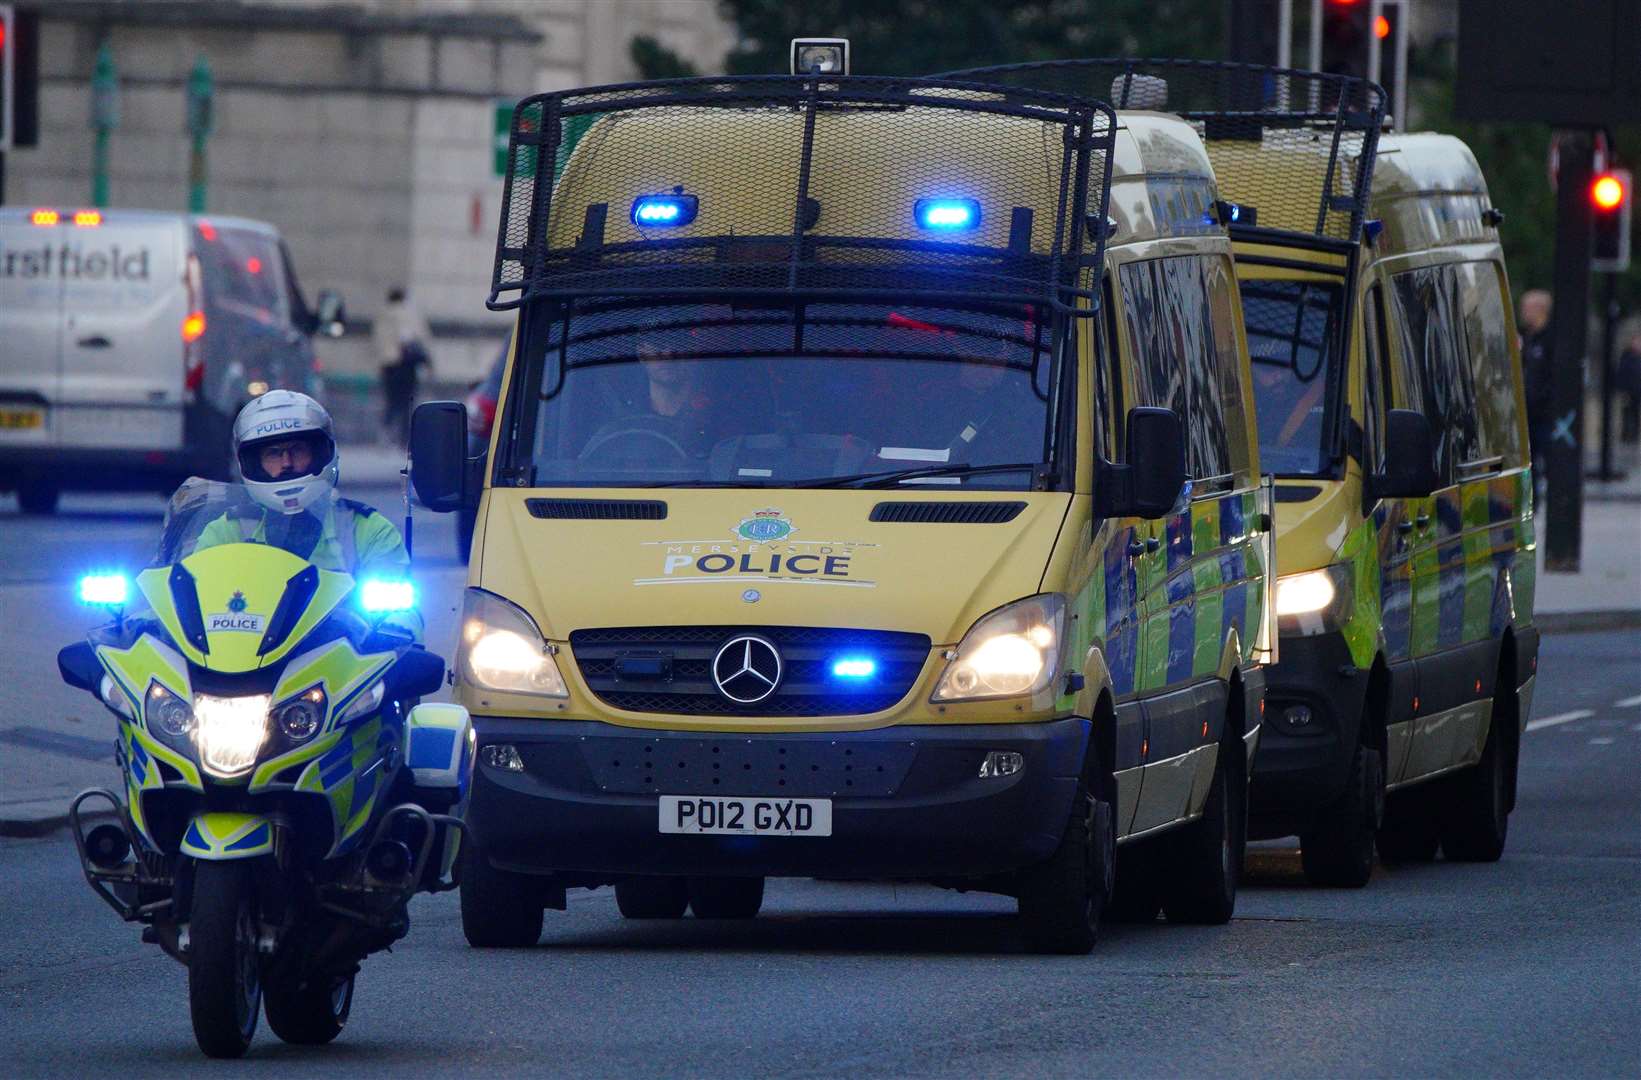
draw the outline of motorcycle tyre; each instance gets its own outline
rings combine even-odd
[[[261,1009],[260,959],[257,953],[254,893],[250,866],[243,862],[199,862],[195,868],[188,956],[189,1011],[197,1044],[209,1058],[237,1058],[243,1056],[253,1039]]]

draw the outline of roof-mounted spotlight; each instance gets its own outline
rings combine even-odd
[[[849,71],[849,40],[842,38],[793,38],[790,44],[790,69],[792,74],[799,75],[819,74],[824,75],[847,75]]]

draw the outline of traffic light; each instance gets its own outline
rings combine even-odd
[[[0,152],[19,147],[31,147],[38,143],[38,11],[20,10],[10,3],[0,3]]]
[[[1589,191],[1593,220],[1592,255],[1591,268],[1595,272],[1618,273],[1627,270],[1630,264],[1632,204],[1632,177],[1629,170],[1615,168],[1598,173],[1592,180]]]
[[[1329,73],[1366,79],[1368,75],[1369,51],[1374,45],[1371,3],[1367,0],[1322,0],[1322,71]]]
[[[1405,120],[1405,104],[1402,99],[1402,66],[1400,62],[1406,54],[1402,46],[1403,36],[1407,30],[1403,3],[1387,0],[1380,5],[1379,14],[1372,20],[1373,48],[1376,52],[1377,64],[1370,66],[1370,73],[1376,70],[1378,83],[1386,92],[1387,114],[1395,118],[1398,129]]]

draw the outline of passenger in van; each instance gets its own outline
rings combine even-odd
[[[1531,452],[1536,475],[1543,479],[1542,458],[1548,447],[1553,403],[1553,360],[1551,351],[1550,320],[1552,308],[1552,296],[1547,290],[1531,289],[1523,293],[1519,302],[1518,326],[1521,336],[1521,353]]]
[[[402,579],[409,575],[410,559],[399,530],[388,518],[364,504],[334,495],[339,470],[331,417],[316,400],[294,391],[272,390],[243,407],[233,426],[233,472],[252,505],[222,515],[204,526],[194,550],[240,542],[262,543],[281,548],[321,568],[354,576]],[[393,627],[412,637],[420,637],[421,618],[413,611],[395,614]]]

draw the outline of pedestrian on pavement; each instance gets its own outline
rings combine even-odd
[[[1641,440],[1641,330],[1630,336],[1618,360],[1615,383],[1621,409],[1620,440],[1625,443],[1634,444]]]
[[[1550,324],[1552,308],[1552,295],[1544,289],[1529,289],[1519,299],[1518,330],[1521,336],[1520,345],[1531,451],[1535,476],[1541,483],[1545,474],[1543,464],[1551,433],[1554,376]]]
[[[409,299],[404,286],[395,286],[387,292],[386,305],[376,320],[373,331],[373,341],[380,363],[385,404],[383,422],[389,444],[408,442],[409,417],[414,404],[421,367],[432,368],[427,342],[431,335],[424,318]]]

